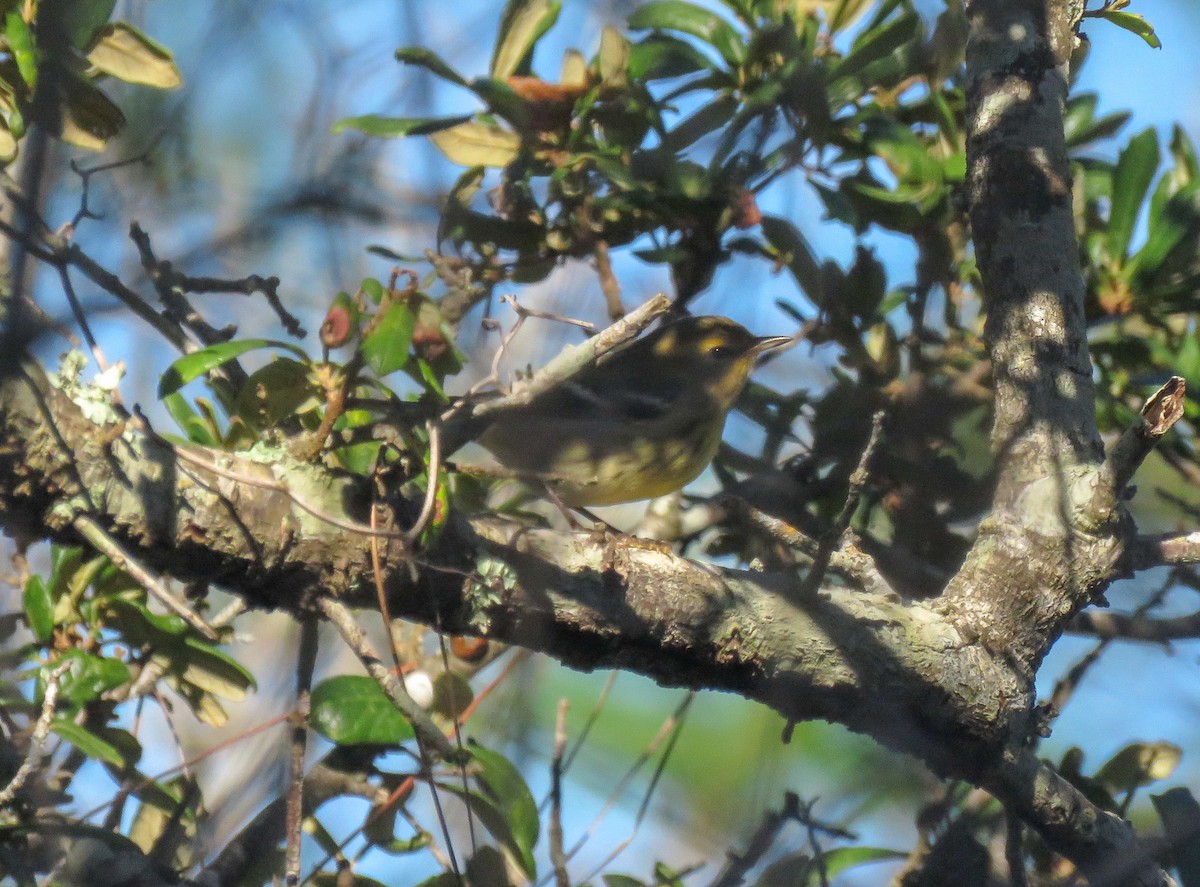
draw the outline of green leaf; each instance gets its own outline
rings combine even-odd
[[[1142,16],[1138,14],[1108,9],[1096,9],[1085,14],[1091,17],[1102,18],[1140,37],[1151,47],[1157,49],[1161,48],[1161,42],[1157,36],[1152,25]]]
[[[863,93],[863,87],[873,84],[857,82],[871,65],[894,55],[902,48],[918,39],[921,32],[920,17],[910,11],[891,22],[886,22],[863,33],[855,41],[849,53],[829,72],[828,83],[831,102],[836,104],[853,99]]]
[[[253,427],[260,430],[272,427],[289,416],[306,413],[319,407],[323,401],[319,387],[314,381],[308,365],[288,358],[278,357],[250,375],[239,392],[236,403],[237,414]]]
[[[791,222],[779,217],[764,216],[761,222],[761,229],[769,244],[777,250],[779,260],[787,265],[797,283],[809,299],[818,305],[823,304],[824,296],[819,265],[805,238]]]
[[[502,15],[498,41],[489,70],[491,78],[505,80],[513,75],[527,73],[530,57],[537,42],[556,21],[561,9],[561,0],[509,0]]]
[[[186,384],[217,367],[250,351],[265,348],[281,348],[294,354],[301,359],[306,359],[305,352],[290,343],[265,339],[243,339],[213,345],[179,358],[164,373],[160,380],[158,396],[162,398],[177,391]]]
[[[1162,741],[1153,743],[1141,742],[1133,743],[1123,748],[1101,767],[1093,778],[1107,787],[1115,794],[1131,790],[1169,777],[1177,767],[1182,756],[1182,749],[1169,742]]]
[[[476,777],[484,791],[496,805],[510,828],[513,840],[520,853],[523,867],[530,879],[537,876],[532,852],[539,836],[539,822],[537,805],[523,777],[509,760],[497,752],[473,744],[471,749],[473,761],[481,766],[481,772]]]
[[[144,85],[162,89],[174,89],[181,85],[182,77],[168,50],[126,22],[113,22],[100,29],[98,38],[88,54],[88,62],[99,71],[108,74],[126,82]]]
[[[385,376],[404,367],[410,357],[410,348],[415,327],[415,315],[405,302],[394,301],[387,304],[381,311],[368,334],[363,339],[361,350],[366,363],[379,376]]]
[[[1112,260],[1122,264],[1127,256],[1130,240],[1143,202],[1159,163],[1159,149],[1157,135],[1153,128],[1148,128],[1132,139],[1120,154],[1113,172],[1111,207],[1109,219],[1107,242],[1107,254]]]
[[[865,846],[850,846],[834,848],[824,853],[824,861],[827,877],[832,878],[842,872],[854,867],[869,863],[907,858],[909,853],[885,848]]]
[[[182,394],[175,392],[162,399],[164,405],[181,430],[191,442],[206,446],[219,446],[220,442],[219,438],[213,434],[208,424],[196,411]]]
[[[38,72],[37,57],[32,32],[20,13],[14,10],[8,13],[5,18],[5,36],[8,42],[8,49],[17,65],[21,78],[31,90],[36,86]]]
[[[410,64],[425,68],[437,76],[460,86],[467,86],[467,81],[436,54],[427,49],[419,47],[403,47],[395,51],[395,58],[405,64]]]
[[[602,878],[606,887],[648,887],[644,882],[631,876],[620,874],[604,874]]]
[[[630,43],[621,32],[610,26],[605,26],[602,31],[600,47],[597,59],[598,69],[602,83],[610,87],[624,87],[627,83],[631,49]]]
[[[747,55],[747,45],[736,29],[725,19],[709,10],[681,0],[653,0],[636,9],[628,19],[628,27],[632,30],[655,29],[676,31],[701,39],[713,46],[729,65],[738,66],[745,62]]]
[[[1151,800],[1164,827],[1170,846],[1170,857],[1179,875],[1182,887],[1200,887],[1200,806],[1190,791],[1183,787],[1175,787],[1159,795],[1151,795]]]
[[[156,653],[152,658],[180,681],[210,695],[237,702],[244,699],[248,690],[255,687],[254,677],[240,662],[205,641],[189,635],[184,640],[183,646],[164,653]]]
[[[44,643],[51,637],[54,625],[53,612],[54,607],[49,587],[41,576],[31,576],[25,586],[23,596],[23,605],[27,623],[35,638],[40,643]]]
[[[430,138],[436,147],[452,162],[465,167],[505,167],[519,155],[522,140],[515,133],[497,125],[476,121],[472,121],[432,134]]]
[[[119,108],[93,83],[77,71],[57,64],[54,78],[42,78],[43,86],[48,80],[54,84],[53,96],[46,101],[35,106],[36,121],[41,124],[53,135],[72,145],[94,151],[102,151],[108,140],[119,132],[125,124],[126,118]]]
[[[76,705],[81,705],[91,701],[106,692],[127,683],[131,678],[128,665],[118,660],[73,649],[64,652],[62,659],[71,663],[60,684],[60,697]],[[43,669],[38,677],[43,681],[47,669]]]
[[[531,113],[529,104],[504,80],[492,78],[478,78],[470,82],[470,87],[487,105],[489,111],[513,125],[520,133],[529,130]]]
[[[118,768],[124,768],[132,763],[127,754],[116,744],[77,724],[66,718],[57,718],[51,722],[51,730],[62,739],[68,742],[90,758],[110,764]]]
[[[631,44],[627,75],[634,81],[648,81],[678,77],[714,69],[714,63],[690,43],[667,34],[653,33],[639,42]]]
[[[83,50],[90,44],[99,30],[111,17],[116,4],[115,0],[75,0],[69,3],[56,3],[48,5],[56,19],[55,24],[62,29],[74,47]],[[43,16],[49,11],[45,6],[40,11]]]
[[[393,746],[412,738],[414,734],[410,724],[371,678],[359,675],[342,675],[325,680],[314,688],[311,699],[310,726],[319,733],[339,745],[382,745]]]
[[[333,125],[331,132],[336,134],[349,129],[356,130],[370,136],[392,138],[420,135],[427,135],[456,126],[471,120],[471,115],[462,115],[433,118],[397,118],[374,114],[341,119]]]

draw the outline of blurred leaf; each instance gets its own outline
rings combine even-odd
[[[191,442],[211,447],[219,446],[220,442],[219,436],[215,434],[203,417],[201,417],[182,394],[176,392],[163,397],[162,401],[168,412],[186,436]]]
[[[49,587],[41,576],[33,575],[27,580],[23,594],[23,606],[27,623],[36,640],[40,643],[44,643],[51,637],[54,625],[53,614],[54,609]]]
[[[290,416],[311,411],[319,407],[323,401],[320,390],[313,379],[308,364],[281,357],[273,360],[250,375],[239,391],[236,402],[236,412],[253,427],[260,430],[271,427]]]
[[[1159,149],[1157,135],[1153,128],[1148,128],[1132,139],[1121,152],[1113,172],[1111,207],[1108,227],[1107,254],[1113,260],[1122,264],[1127,255],[1129,245],[1139,212],[1159,162]]]
[[[288,342],[264,339],[243,339],[213,345],[184,356],[173,362],[160,379],[158,394],[161,398],[178,391],[181,387],[213,369],[250,351],[265,348],[279,348],[289,351],[301,359],[307,359],[304,351]]]
[[[1129,791],[1169,777],[1178,765],[1182,755],[1182,749],[1169,742],[1162,741],[1150,743],[1144,742],[1133,743],[1120,750],[1100,768],[1093,778],[1107,787],[1114,793]]]
[[[470,89],[483,99],[492,113],[510,123],[518,132],[526,132],[530,129],[532,116],[531,105],[507,81],[493,78],[476,78],[469,83]],[[549,88],[554,86],[535,79],[535,84]]]
[[[797,228],[788,220],[773,216],[764,216],[761,222],[761,229],[766,239],[778,252],[778,260],[789,268],[797,283],[808,298],[818,305],[823,303],[824,295],[819,266],[815,257],[806,240]]]
[[[839,0],[828,16],[828,32],[833,35],[855,23],[869,7],[871,0]]]
[[[432,134],[430,138],[435,145],[451,162],[468,167],[504,167],[517,157],[520,151],[521,139],[514,133],[495,124],[472,121]]]
[[[405,302],[393,301],[388,303],[375,318],[363,340],[361,350],[367,365],[381,377],[403,368],[410,356],[410,349],[416,321],[415,315]]]
[[[174,89],[181,85],[182,77],[169,51],[126,22],[114,22],[101,28],[97,41],[88,54],[88,62],[100,71],[127,82],[163,89]]]
[[[166,653],[157,653],[151,658],[180,681],[208,694],[235,702],[244,700],[247,691],[255,686],[254,677],[244,666],[227,654],[206,642],[189,635],[185,637],[182,647],[177,647]]]
[[[528,59],[537,42],[556,21],[561,9],[561,0],[508,0],[502,15],[498,40],[489,71],[492,78],[503,80],[514,75],[527,73]]]
[[[690,43],[670,35],[657,33],[647,36],[642,40],[631,44],[628,71],[629,77],[637,82],[678,77],[713,69],[713,63]]]
[[[1152,25],[1141,15],[1117,10],[1101,8],[1087,12],[1086,15],[1090,17],[1102,18],[1140,37],[1151,47],[1156,49],[1161,48],[1161,42],[1157,36]]]
[[[1162,823],[1170,845],[1170,856],[1179,875],[1182,887],[1200,887],[1200,807],[1190,790],[1184,787],[1175,787],[1159,795],[1151,795],[1151,800]]]
[[[606,887],[648,887],[644,882],[631,876],[620,874],[605,874],[601,876]]]
[[[460,86],[467,86],[467,81],[437,55],[429,50],[419,47],[404,47],[395,51],[395,58],[405,64],[412,64],[425,68],[435,75]]]
[[[564,54],[560,70],[559,85],[564,88],[586,88],[589,78],[587,62],[582,53],[574,49],[568,49]]]
[[[371,678],[360,675],[343,675],[327,679],[313,689],[311,704],[310,726],[319,733],[339,745],[376,745],[393,746],[412,738],[414,734],[410,724]]]
[[[740,66],[747,58],[747,47],[745,41],[728,21],[711,11],[683,0],[653,0],[637,8],[628,18],[627,25],[632,30],[655,29],[678,31],[700,39],[712,45],[730,66]]]
[[[532,852],[539,836],[539,821],[537,805],[525,781],[515,766],[503,755],[477,745],[471,745],[472,760],[482,768],[476,779],[506,819],[526,873],[531,879],[537,875]]]
[[[38,71],[37,59],[32,32],[20,13],[14,10],[7,13],[5,19],[5,34],[8,44],[7,48],[16,64],[21,78],[31,90],[36,86]]]
[[[868,863],[908,858],[909,853],[885,848],[865,846],[852,846],[835,848],[824,852],[824,860],[827,877],[832,878],[844,871]]]
[[[848,54],[833,67],[828,76],[828,85],[831,102],[839,104],[861,95],[865,88],[876,84],[861,81],[859,75],[863,74],[869,66],[894,55],[903,47],[917,40],[921,32],[921,19],[913,12],[909,11],[893,21],[882,23],[858,36]]]
[[[127,121],[124,114],[94,83],[72,69],[57,65],[53,77],[42,76],[43,87],[47,81],[54,84],[51,95],[35,107],[40,109],[36,119],[53,135],[75,146],[94,151],[103,150],[108,140],[118,133]]]
[[[348,129],[354,129],[370,136],[393,138],[420,135],[427,135],[462,124],[471,120],[471,115],[462,115],[434,118],[397,118],[374,114],[341,119],[333,125],[331,131],[336,134]]]
[[[630,43],[621,32],[610,26],[605,26],[602,32],[597,62],[601,81],[609,87],[624,87],[628,79],[627,71],[630,65],[631,49]]]
[[[111,764],[115,767],[123,769],[136,763],[136,759],[130,760],[127,754],[117,745],[69,719],[60,717],[51,721],[51,731],[76,748],[88,757]]]
[[[104,693],[128,682],[132,678],[128,666],[120,661],[71,648],[62,654],[62,661],[70,661],[70,667],[61,679],[59,697],[77,705],[82,705],[95,699]],[[39,672],[39,682],[44,680],[46,671]]]
[[[46,4],[39,11],[42,16],[52,11],[55,20],[54,25],[61,27],[74,47],[82,50],[93,40],[95,35],[111,17],[117,0],[72,0],[74,2]]]

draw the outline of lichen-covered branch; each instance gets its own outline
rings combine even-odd
[[[98,428],[65,393],[32,368],[0,384],[0,524],[17,536],[78,541],[75,519],[85,513],[150,569],[174,578],[218,581],[254,605],[313,615],[327,598],[371,606],[370,538],[379,543],[393,615],[439,625],[450,634],[479,634],[547,653],[576,669],[619,668],[638,671],[666,685],[728,690],[765,703],[789,718],[834,720],[920,758],[940,773],[988,782],[1003,800],[1024,788],[992,775],[1003,751],[1031,734],[1032,695],[1021,669],[962,634],[948,616],[895,595],[830,585],[805,594],[796,575],[714,569],[626,540],[532,529],[486,515],[450,524],[437,547],[412,558],[399,533],[375,537],[345,529],[362,524],[371,496],[361,480],[295,461],[285,450],[257,457],[210,452],[207,461],[182,459],[167,441],[126,423],[120,435]],[[1085,803],[1078,816],[1053,823],[1054,828],[1080,839],[1062,846],[1085,849],[1099,811]],[[1047,833],[1049,811],[1025,804],[1032,825]]]

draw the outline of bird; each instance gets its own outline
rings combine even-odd
[[[524,479],[540,482],[564,505],[577,508],[618,504],[666,495],[694,480],[712,461],[722,438],[726,417],[745,386],[759,356],[794,340],[789,336],[755,336],[739,324],[723,316],[685,316],[669,322],[546,390],[527,404],[501,412],[477,439],[505,469]]]

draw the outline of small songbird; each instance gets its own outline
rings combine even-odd
[[[734,321],[720,316],[687,316],[668,323],[544,392],[525,406],[501,413],[477,440],[508,469],[520,476],[544,482],[563,504],[571,506],[609,505],[660,496],[677,490],[698,476],[714,457],[722,437],[726,416],[746,383],[759,354],[793,341],[788,336],[756,337]]]

